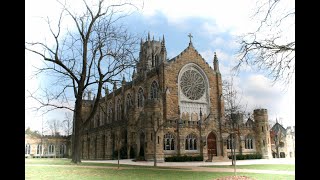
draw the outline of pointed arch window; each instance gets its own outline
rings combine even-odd
[[[53,154],[54,152],[54,145],[52,144],[50,144],[48,148],[48,154]]]
[[[234,135],[230,134],[227,139],[227,149],[234,149],[234,138],[232,136]]]
[[[25,154],[30,154],[31,148],[30,144],[26,144],[25,149]]]
[[[112,122],[112,103],[110,102],[108,106],[108,111],[107,118],[107,122],[110,123]]]
[[[66,150],[66,145],[65,144],[61,144],[59,150],[60,148],[60,154],[63,154],[61,155],[65,154]]]
[[[143,89],[141,87],[138,92],[138,107],[143,107],[144,99],[143,93]]]
[[[102,106],[99,110],[99,124],[101,127],[104,123],[104,115],[105,113],[103,109],[102,110]]]
[[[40,144],[37,145],[37,149],[36,153],[38,154],[42,154],[42,145]]]
[[[122,107],[121,104],[121,99],[119,98],[117,102],[116,118],[117,121],[118,119],[118,121],[122,119],[121,114]]]
[[[99,111],[99,109],[97,113],[96,113],[94,117],[95,121],[95,127],[99,127],[100,125],[100,120],[98,116],[99,113],[100,115]]]
[[[126,113],[128,113],[131,108],[133,103],[132,102],[132,97],[130,93],[128,93],[126,99]]]
[[[163,145],[164,149],[165,150],[174,150],[175,148],[175,143],[174,136],[170,133],[168,133],[164,135],[164,142],[163,140],[164,147]]]
[[[253,149],[253,139],[251,135],[247,135],[245,139],[245,149]]]
[[[157,67],[159,64],[159,56],[157,54],[155,57],[155,66]]]
[[[185,142],[185,149],[188,150],[197,150],[197,138],[194,134],[190,134],[186,137]]]
[[[151,86],[151,93],[150,91],[151,97],[150,95],[151,99],[157,99],[158,97],[158,85],[156,81],[153,81],[152,85]]]

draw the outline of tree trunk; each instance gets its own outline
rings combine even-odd
[[[75,110],[74,114],[75,118],[74,119],[75,123],[74,133],[73,131],[74,136],[73,141],[74,139],[72,146],[73,146],[72,161],[72,162],[77,164],[81,163],[80,153],[81,147],[81,127],[82,119],[81,114],[82,104],[82,100],[77,99],[75,105]]]
[[[119,168],[120,162],[119,164],[120,156],[120,149],[119,145],[120,143],[118,141],[118,170]]]
[[[233,147],[233,142],[231,141],[232,145],[231,145],[231,159],[232,159],[232,165],[234,165],[234,147]],[[232,140],[232,139],[231,139]]]
[[[154,148],[153,146],[154,160],[154,165],[156,168],[157,164],[156,151],[156,140],[157,140],[156,136],[156,132],[154,132],[153,144]]]

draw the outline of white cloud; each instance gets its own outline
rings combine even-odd
[[[212,42],[211,41],[212,46],[216,47],[216,46],[220,47],[218,46],[223,46],[227,43],[226,42],[223,38],[219,37],[215,37],[217,38],[214,38]]]
[[[257,108],[264,108],[268,109],[269,120],[274,120],[281,117],[283,120],[283,124],[285,127],[289,125],[295,125],[295,119],[294,114],[295,110],[294,99],[294,84],[289,88],[288,92],[283,92],[284,86],[277,84],[272,85],[271,80],[260,74],[253,74],[246,78],[247,79],[242,78],[235,81],[241,92],[243,92],[242,103],[247,105],[247,110],[251,111]]]
[[[235,58],[234,55],[229,54],[226,52],[220,49],[215,49],[213,50],[210,49],[200,52],[201,56],[207,61],[209,65],[213,68],[213,64],[214,52],[216,52],[219,63],[219,69],[220,71],[223,76],[223,78],[231,76],[232,72],[231,71],[233,67],[233,63]]]
[[[200,28],[202,31],[206,33],[206,35],[212,35],[210,36],[218,35],[224,32],[225,31],[216,24],[210,24],[209,22],[205,22],[205,24],[204,22]]]
[[[198,17],[208,19],[208,22],[212,21],[216,23],[216,26],[208,23],[203,25],[213,33],[217,33],[224,32],[230,30],[236,34],[240,32],[245,32],[252,26],[249,17],[252,13],[254,6],[253,0],[244,0],[240,1],[226,0],[222,1],[218,0],[200,0],[196,2],[192,1],[188,1],[176,0],[177,1],[166,0],[158,1],[154,0],[150,0],[145,2],[145,7],[143,10],[143,14],[147,16],[152,16],[158,11],[162,13],[168,17],[169,23],[173,23],[182,22],[187,18],[192,17]]]

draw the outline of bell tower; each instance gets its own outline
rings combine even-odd
[[[254,127],[256,135],[255,143],[257,152],[261,153],[262,154],[262,158],[266,159],[270,159],[272,157],[271,152],[270,132],[269,127],[268,120],[268,116],[267,109],[255,109],[254,112],[255,127]]]
[[[163,35],[162,41],[158,41],[154,40],[154,36],[151,41],[150,34],[149,32],[145,43],[141,38],[140,44],[139,61],[137,64],[137,75],[140,76],[153,69],[157,67],[161,64],[161,61],[166,61],[166,56],[167,56],[164,37]]]

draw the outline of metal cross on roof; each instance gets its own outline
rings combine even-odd
[[[190,32],[188,36],[190,38],[190,42],[191,42],[191,38],[193,38],[193,37]]]

